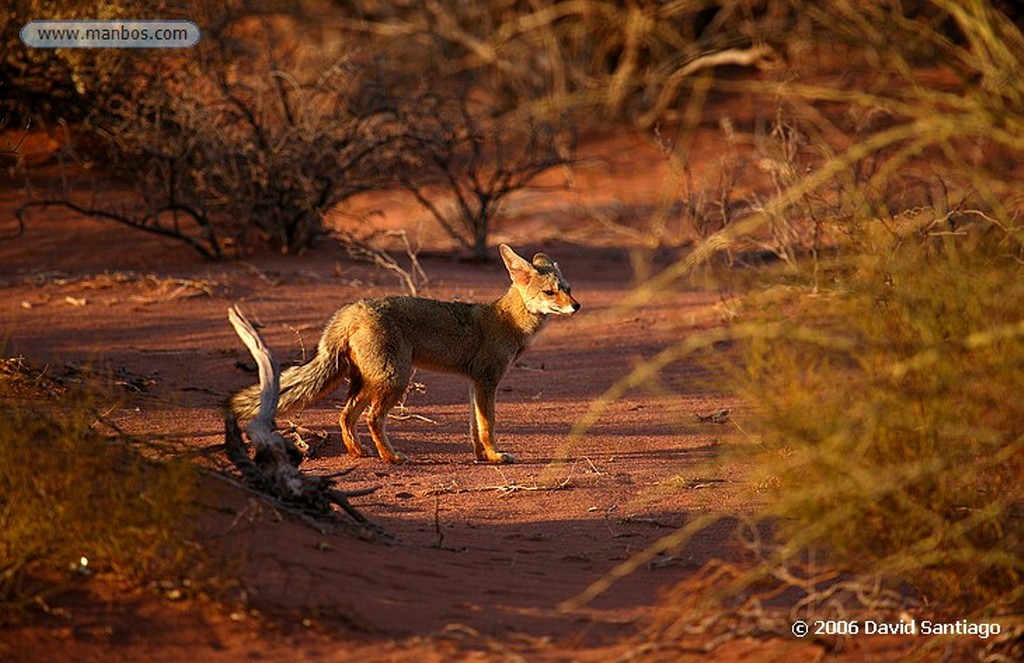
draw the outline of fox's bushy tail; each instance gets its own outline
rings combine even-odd
[[[325,333],[317,349],[317,354],[304,364],[288,368],[280,374],[280,393],[278,401],[278,412],[283,412],[293,408],[308,404],[324,394],[334,389],[347,370],[347,348],[339,347],[329,347],[329,336]],[[230,400],[230,407],[235,416],[244,419],[254,418],[257,413],[260,403],[260,385],[256,384],[240,391],[233,395]]]

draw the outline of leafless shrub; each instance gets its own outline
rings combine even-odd
[[[102,140],[117,188],[131,185],[133,196],[103,196],[104,202],[86,202],[68,187],[22,207],[20,218],[31,208],[56,205],[184,242],[207,258],[219,258],[232,242],[260,242],[286,253],[300,253],[324,234],[323,214],[352,195],[384,186],[399,136],[392,105],[378,87],[366,84],[370,63],[345,59],[326,63],[275,42],[274,30],[266,25],[265,44],[249,44],[248,51],[217,43],[175,71],[159,70],[106,100],[86,121],[85,130]],[[94,181],[87,187],[96,192],[112,185]]]
[[[231,197],[230,206],[248,217],[271,245],[287,253],[300,252],[323,234],[322,218],[327,211],[354,194],[386,186],[392,151],[401,138],[393,107],[386,96],[355,99],[360,93],[358,65],[340,60],[308,84],[282,70],[275,62],[270,62],[264,77],[250,81],[232,79],[218,71],[215,89],[228,123],[236,129],[221,150],[230,157],[226,165],[209,164],[206,178],[219,194]]]
[[[137,212],[125,205],[100,207],[96,204],[80,204],[71,200],[69,191],[68,198],[52,198],[27,202],[16,210],[16,216],[19,226],[19,234],[29,216],[30,209],[44,209],[55,206],[64,208],[83,215],[111,221],[134,229],[183,242],[206,258],[213,259],[222,257],[221,243],[206,212],[171,202],[151,207],[149,211]],[[191,221],[197,230],[192,232],[182,221]]]
[[[422,97],[409,119],[409,138],[411,150],[407,156],[409,163],[398,174],[401,185],[410,191],[453,240],[470,251],[473,259],[485,262],[489,257],[487,242],[495,218],[506,199],[512,194],[527,188],[537,188],[532,182],[552,169],[573,163],[573,135],[564,124],[529,117],[523,118],[513,115],[492,117],[484,104],[475,104],[466,91],[447,99],[435,96]],[[448,213],[437,192],[443,192],[454,204],[455,216]]]
[[[722,117],[719,122],[724,139],[722,143],[724,150],[714,171],[717,175],[714,184],[705,184],[695,180],[685,144],[664,135],[660,126],[654,126],[652,134],[654,143],[666,160],[680,200],[678,211],[681,222],[690,230],[690,239],[701,241],[724,229],[737,219],[746,207],[737,190],[737,184],[749,161],[741,152],[733,122],[730,117]],[[653,241],[661,243],[667,219],[649,230]],[[668,217],[668,210],[659,216]]]

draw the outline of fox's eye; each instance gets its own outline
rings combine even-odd
[[[557,294],[556,291],[548,289],[549,290],[544,290],[543,293],[546,296],[553,296]]]

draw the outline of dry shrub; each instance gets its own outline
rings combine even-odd
[[[386,173],[395,162],[394,144],[400,139],[391,100],[373,93],[372,63],[343,57],[333,61],[293,43],[296,24],[283,29],[270,22],[245,28],[244,38],[213,38],[184,62],[156,64],[156,75],[141,76],[119,93],[110,95],[90,116],[84,127],[104,142],[116,179],[133,183],[137,197],[116,207],[78,204],[75,209],[184,241],[207,257],[221,257],[226,237],[247,244],[256,241],[286,253],[300,253],[324,235],[323,215],[352,195],[388,185]]]
[[[201,23],[205,36],[195,48],[130,59],[131,66],[108,72],[100,60],[89,66],[94,78],[116,74],[118,84],[103,94],[95,93],[84,118],[67,131],[74,142],[58,155],[78,157],[81,163],[53,183],[50,191],[35,190],[18,214],[19,229],[25,224],[27,210],[55,205],[182,242],[207,258],[220,258],[259,243],[286,253],[301,253],[325,234],[324,217],[333,208],[355,194],[391,186],[404,127],[396,125],[396,93],[377,77],[379,57],[360,48],[343,49],[326,43],[316,29],[318,18],[286,3],[273,3],[262,11],[229,4],[197,2],[189,18]]]
[[[1024,572],[1024,423],[1024,284],[1021,264],[1006,254],[1001,235],[977,224],[961,234],[940,234],[903,240],[882,234],[869,252],[849,259],[850,272],[842,290],[819,298],[803,298],[790,308],[795,325],[803,321],[842,341],[812,345],[784,338],[752,338],[741,358],[740,392],[754,405],[765,456],[762,471],[779,479],[776,499],[764,515],[781,518],[783,537],[796,549],[823,547],[835,563],[854,570],[909,581],[948,610],[966,613],[1009,605],[1022,600],[1021,577]],[[768,298],[756,317],[775,309]]]
[[[709,354],[751,406],[744,437],[730,449],[759,467],[751,482],[764,506],[754,517],[778,529],[751,559],[714,566],[665,604],[665,619],[647,636],[662,645],[702,631],[720,611],[743,619],[726,621],[725,637],[757,632],[749,626],[775,609],[815,611],[871,610],[870,593],[895,597],[894,611],[921,599],[920,610],[954,619],[987,617],[1010,625],[1024,603],[1024,391],[1024,230],[1019,165],[1024,159],[1024,94],[1006,78],[1024,70],[1024,38],[1016,25],[986,2],[856,3],[837,0],[823,3],[793,2],[803,19],[789,48],[802,62],[787,80],[717,84],[733,92],[754,95],[766,108],[781,109],[774,141],[785,149],[796,131],[798,150],[776,150],[756,205],[640,288],[623,306],[634,306],[681,285],[715,254],[742,246],[769,245],[784,262],[718,275],[737,293],[727,327],[687,337],[659,354],[606,393],[583,422],[591,422],[611,398],[704,349]],[[656,549],[672,549],[694,533],[692,527],[660,543]],[[692,597],[704,590],[712,599],[695,610]],[[633,561],[610,574],[618,578],[638,567]]]
[[[0,604],[0,622],[20,619],[32,608],[48,609],[48,598],[68,588],[76,577],[94,572],[109,573],[140,586],[159,581],[163,587],[179,587],[197,578],[197,547],[189,525],[196,486],[195,469],[181,458],[146,458],[124,440],[105,438],[92,429],[95,417],[90,396],[64,396],[59,415],[21,401],[0,400]]]
[[[204,257],[216,259],[261,243],[286,253],[300,253],[326,234],[324,216],[357,193],[405,186],[411,189],[452,238],[479,258],[488,256],[487,243],[492,222],[506,196],[527,187],[550,168],[572,162],[565,124],[519,113],[498,114],[487,104],[471,102],[472,82],[453,83],[429,69],[412,76],[392,69],[403,50],[379,38],[340,45],[319,29],[333,15],[322,7],[305,10],[282,3],[263,14],[231,4],[199,3],[206,14],[193,17],[204,25],[204,39],[192,50],[135,61],[134,70],[118,73],[120,86],[97,99],[76,131],[86,134],[92,155],[104,168],[85,160],[78,183],[62,177],[57,191],[47,192],[24,204],[18,213],[19,233],[31,209],[56,205],[185,243]],[[454,217],[443,212],[442,195],[458,208]],[[358,233],[345,239],[358,244]],[[106,188],[112,195],[96,196]]]
[[[571,0],[477,4],[439,0],[423,3],[298,3],[276,0],[251,8],[240,2],[199,1],[167,8],[168,16],[186,15],[203,27],[203,40],[190,51],[126,59],[62,53],[36,63],[47,74],[38,83],[43,92],[58,93],[69,60],[81,84],[75,112],[54,108],[44,99],[27,100],[28,112],[57,123],[59,112],[73,120],[86,116],[85,129],[109,147],[102,170],[118,170],[108,204],[88,195],[111,184],[96,181],[94,164],[85,163],[90,180],[77,191],[61,190],[34,200],[25,209],[55,204],[183,242],[209,259],[230,253],[234,240],[262,242],[288,253],[301,252],[323,234],[323,214],[358,192],[408,185],[452,238],[482,259],[490,227],[502,197],[526,186],[544,170],[571,160],[561,142],[563,113],[630,119],[647,128],[675,114],[679,99],[704,96],[713,70],[725,66],[754,67],[773,62],[777,43],[768,43],[793,21],[784,0],[732,0],[630,5]],[[474,90],[495,110],[494,114],[468,113],[457,95],[443,101],[444,117],[422,117],[404,139],[392,115],[395,105],[430,106],[418,90],[452,88]],[[12,25],[49,4],[28,0],[2,35],[13,41]],[[130,15],[136,6],[128,0],[109,6],[110,16]],[[441,189],[457,212],[449,215],[436,194]],[[74,3],[62,16],[79,16],[84,8]]]
[[[383,3],[368,1],[338,3],[338,16],[327,19],[340,28],[378,40],[400,42],[401,56],[390,65],[403,71],[472,78],[472,82],[486,91],[504,111],[526,107],[563,110],[576,109],[616,120],[626,118],[646,128],[674,113],[676,102],[691,92],[690,85],[696,79],[720,66],[756,67],[768,64],[774,57],[772,41],[780,38],[790,20],[788,3],[783,0],[724,0],[660,3],[617,3],[588,0],[504,0],[486,3],[468,3],[457,0],[434,0],[424,3]]]

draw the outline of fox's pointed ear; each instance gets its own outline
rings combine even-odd
[[[528,280],[533,269],[530,263],[520,256],[510,247],[506,244],[499,245],[499,252],[513,282],[518,283],[523,283]]]
[[[537,267],[548,268],[557,268],[557,264],[545,253],[536,253],[532,259],[532,264]]]

